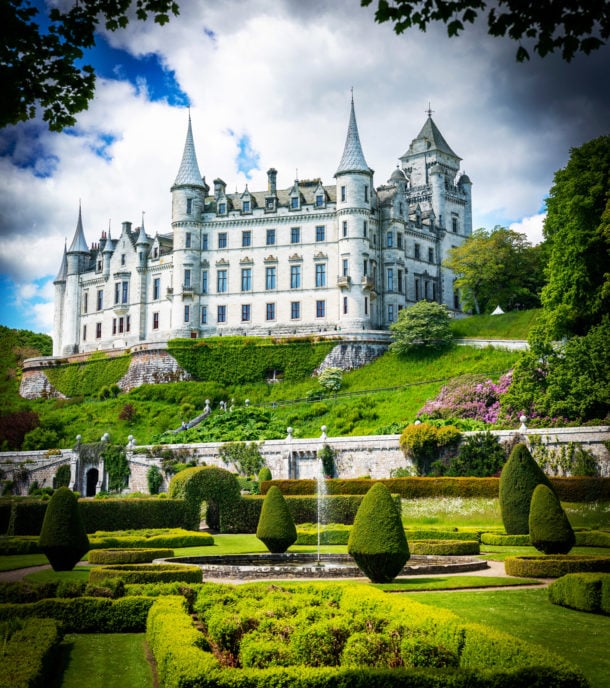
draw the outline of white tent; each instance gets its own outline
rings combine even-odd
[[[499,305],[498,305],[491,315],[505,314],[504,313],[504,312]]]

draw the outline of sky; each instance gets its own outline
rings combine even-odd
[[[180,164],[190,110],[200,170],[210,185],[219,176],[231,191],[267,189],[266,170],[278,169],[278,188],[290,187],[295,179],[319,178],[330,185],[344,147],[352,87],[362,147],[377,186],[385,183],[432,110],[432,117],[473,183],[473,227],[509,226],[527,235],[532,244],[541,241],[545,202],[556,171],[566,165],[571,149],[610,131],[610,46],[567,63],[554,56],[516,63],[516,42],[487,37],[484,22],[468,28],[460,37],[449,39],[443,25],[396,35],[389,24],[375,24],[372,7],[362,9],[358,0],[181,0],[181,15],[163,27],[133,20],[125,30],[98,34],[96,47],[85,56],[98,75],[95,98],[73,128],[53,134],[40,119],[0,129],[0,324],[44,333],[52,332],[54,279],[60,267],[65,242],[71,243],[81,203],[86,242],[98,242],[103,230],[117,237],[123,220],[139,225],[143,216],[148,235],[171,232],[171,188]]]

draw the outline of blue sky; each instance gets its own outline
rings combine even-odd
[[[290,187],[297,169],[300,179],[318,177],[330,185],[343,147],[349,111],[350,88],[354,87],[358,125],[366,159],[375,171],[375,184],[383,185],[424,122],[430,101],[434,120],[473,181],[474,226],[513,225],[536,242],[540,235],[546,197],[555,171],[567,163],[570,148],[610,131],[610,93],[601,87],[610,72],[610,48],[565,63],[555,57],[516,64],[514,43],[487,37],[483,26],[467,30],[461,38],[449,40],[441,27],[396,36],[388,25],[375,25],[371,8],[359,8],[359,1],[227,0],[221,3],[182,3],[181,15],[165,26],[132,21],[126,30],[102,35],[86,56],[98,73],[96,96],[75,127],[60,134],[50,133],[39,119],[0,131],[0,286],[2,294],[0,324],[46,332],[52,331],[53,280],[60,264],[65,241],[73,237],[80,201],[87,242],[94,243],[109,226],[116,233],[125,219],[137,224],[145,211],[147,232],[170,233],[170,188],[180,163],[189,106],[200,168],[209,183],[220,176],[232,191],[266,189],[266,169],[276,167],[280,189]]]

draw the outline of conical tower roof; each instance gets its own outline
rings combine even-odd
[[[144,244],[149,245],[150,241],[145,231],[144,218],[144,213],[142,213],[142,220],[138,236],[136,241],[136,245],[140,245]]]
[[[203,187],[202,177],[198,165],[193,138],[190,114],[189,112],[187,134],[182,159],[178,173],[173,186],[181,186],[186,185]]]
[[[65,282],[67,275],[67,246],[65,241],[64,250],[60,267],[57,275],[54,282]]]
[[[349,123],[345,145],[342,157],[335,175],[351,172],[363,172],[370,173],[370,169],[365,159],[361,146],[355,114],[354,102],[352,97]]]
[[[81,207],[79,203],[79,209],[77,225],[73,239],[69,249],[67,253],[89,253],[89,249],[84,234]]]
[[[427,120],[416,138],[411,143],[410,147],[402,158],[425,151],[429,152],[435,150],[449,155],[459,160],[461,160],[449,146],[434,122],[429,113]]]

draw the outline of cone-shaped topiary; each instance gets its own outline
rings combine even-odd
[[[515,446],[502,470],[499,486],[499,499],[503,523],[506,533],[510,535],[525,534],[529,532],[528,520],[531,500],[534,489],[539,484],[543,484],[553,491],[552,485],[544,473],[534,460],[525,444],[520,443]]]
[[[563,509],[555,493],[545,485],[540,484],[535,489],[532,496],[529,518],[529,529],[531,542],[534,547],[545,554],[567,554],[575,544],[575,534]]]
[[[54,571],[70,571],[89,549],[89,542],[81,515],[77,499],[73,492],[67,487],[60,487],[52,496],[47,506],[39,539],[39,546],[48,559]]]
[[[297,534],[294,522],[282,493],[277,486],[271,486],[263,502],[256,533],[257,538],[263,542],[271,553],[284,553],[297,539]]]
[[[387,487],[381,483],[375,483],[368,491],[358,508],[348,542],[348,551],[358,566],[373,583],[391,582],[400,572],[410,555],[409,549],[400,515]]]

